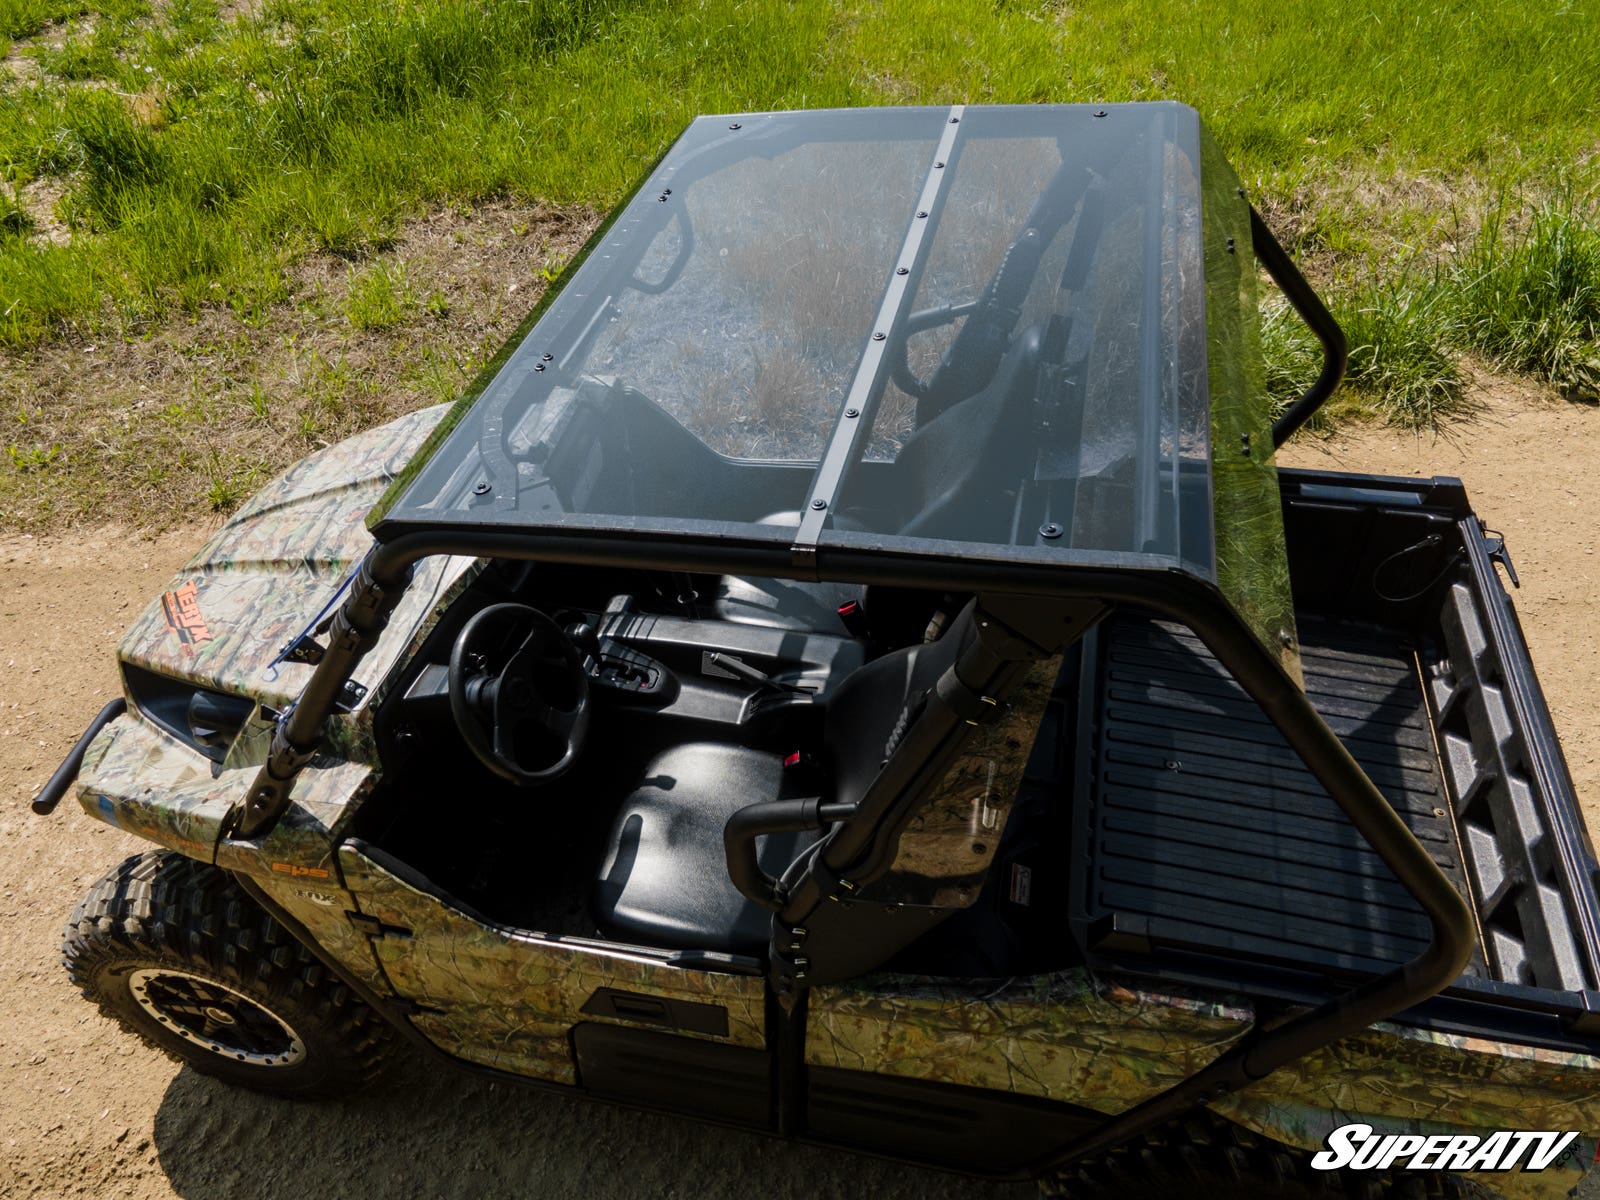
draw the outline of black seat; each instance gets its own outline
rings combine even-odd
[[[1005,472],[1016,460],[1014,439],[1031,436],[1030,405],[1036,391],[1042,342],[1041,330],[1030,327],[1014,339],[987,386],[969,398],[949,406],[907,438],[894,461],[894,516],[865,523],[859,514],[840,512],[831,517],[833,528],[864,532],[879,524],[878,532],[979,541],[1008,541],[1014,510],[1014,492],[1020,481]],[[846,632],[837,614],[842,603],[861,599],[861,588],[837,583],[757,579],[727,575],[720,579],[712,604],[719,618],[740,622],[842,635]],[[759,523],[799,525],[800,512],[771,513]]]
[[[613,825],[609,848],[595,888],[594,905],[599,925],[610,936],[649,945],[756,953],[766,944],[770,913],[750,903],[730,884],[724,864],[722,829],[731,815],[747,803],[784,796],[783,756],[737,745],[701,742],[674,747],[656,757]],[[762,838],[758,853],[763,868],[780,874],[816,834],[791,833]]]
[[[702,741],[674,747],[656,757],[616,817],[593,894],[594,917],[604,933],[617,940],[661,947],[762,955],[769,941],[770,913],[741,895],[728,877],[722,833],[729,816],[750,803],[808,794],[793,789],[779,754],[737,745]],[[895,651],[862,666],[848,676],[830,699],[822,743],[820,780],[828,800],[853,804],[865,795],[913,719],[927,692],[974,634],[970,613],[936,642]],[[762,868],[776,878],[820,836],[814,833],[771,835],[760,840],[758,855]],[[801,771],[798,776],[816,781],[819,773]]]

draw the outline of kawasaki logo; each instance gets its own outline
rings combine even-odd
[[[1533,1172],[1549,1167],[1579,1134],[1575,1132],[1543,1131],[1499,1131],[1486,1136],[1441,1134],[1431,1135],[1377,1135],[1371,1126],[1357,1123],[1335,1128],[1324,1141],[1325,1149],[1312,1157],[1312,1166],[1318,1170],[1382,1170],[1389,1169],[1505,1172],[1517,1167]]]

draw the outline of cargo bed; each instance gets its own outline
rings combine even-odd
[[[1370,973],[1420,954],[1430,930],[1422,912],[1264,716],[1191,634],[1168,622],[1123,618],[1102,631],[1096,683],[1099,701],[1092,756],[1094,804],[1083,807],[1092,869],[1084,911],[1089,945],[1160,943],[1335,970]],[[1464,896],[1468,892],[1412,646],[1383,629],[1318,620],[1301,625],[1306,688],[1319,710]]]
[[[1600,1034],[1593,857],[1522,639],[1490,558],[1499,550],[1471,514],[1459,484],[1285,472],[1285,506],[1306,688],[1316,707],[1477,914],[1477,948],[1453,995],[1456,1026],[1493,1033],[1485,1005],[1545,1023],[1547,1041]],[[1169,621],[1124,610],[1087,640],[1078,677],[1071,917],[1077,943],[1091,962],[1300,998],[1383,970],[1418,955],[1429,938],[1424,915],[1270,723],[1191,632]]]

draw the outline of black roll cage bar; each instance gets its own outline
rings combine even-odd
[[[1273,423],[1273,448],[1281,448],[1295,432],[1305,424],[1332,394],[1342,380],[1348,359],[1348,346],[1342,329],[1270,230],[1255,208],[1250,206],[1252,247],[1258,260],[1304,322],[1318,339],[1323,351],[1323,365],[1318,377]]]

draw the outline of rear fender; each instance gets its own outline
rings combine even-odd
[[[1600,1128],[1600,1057],[1383,1024],[1320,1050],[1278,1071],[1248,1089],[1211,1102],[1209,1108],[1241,1126],[1275,1141],[1309,1150],[1321,1150],[1333,1129],[1353,1123],[1367,1124],[1380,1134],[1490,1134],[1498,1130],[1573,1131],[1580,1133],[1552,1166],[1537,1172],[1463,1173],[1508,1196],[1537,1200],[1563,1198],[1584,1175],[1597,1152],[1593,1132]]]

